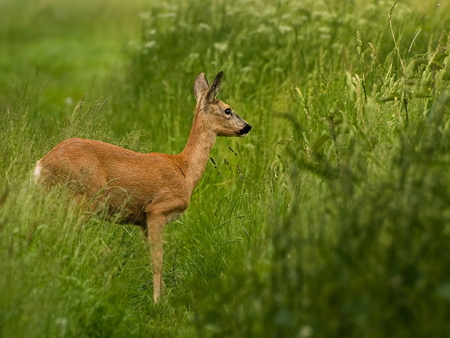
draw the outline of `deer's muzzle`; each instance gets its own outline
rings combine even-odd
[[[244,128],[243,128],[239,131],[239,135],[242,137],[246,136],[250,131],[252,128],[252,126],[248,124],[246,124]]]

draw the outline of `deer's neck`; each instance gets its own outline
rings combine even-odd
[[[192,190],[193,190],[200,180],[202,176],[210,157],[210,151],[216,140],[216,134],[209,129],[207,125],[201,122],[199,117],[196,114],[191,130],[187,144],[180,156],[182,160],[185,164],[185,168],[184,168],[187,181]]]

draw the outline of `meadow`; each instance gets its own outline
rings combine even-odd
[[[450,6],[446,1],[278,0],[148,1],[67,0],[1,0],[0,5],[0,116],[0,337],[447,337],[450,327]],[[225,72],[219,97],[254,127],[245,139],[219,138],[210,154],[212,158],[183,218],[165,227],[164,298],[157,306],[152,301],[151,267],[139,228],[115,224],[97,217],[85,222],[68,208],[64,191],[44,192],[33,184],[31,175],[35,162],[62,140],[74,136],[106,141],[135,151],[179,154],[187,140],[195,107],[192,86],[196,75],[203,70],[210,81],[221,69]]]

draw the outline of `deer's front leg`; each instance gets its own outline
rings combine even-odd
[[[167,221],[167,217],[160,215],[155,215],[147,214],[147,229],[148,237],[150,244],[150,250],[151,260],[153,272],[153,296],[155,303],[159,300],[161,295],[163,286],[162,281],[163,250],[163,228]]]

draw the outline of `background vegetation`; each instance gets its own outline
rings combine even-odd
[[[450,180],[449,55],[450,7],[445,1],[260,1],[256,0],[198,1],[110,1],[4,0],[0,2],[0,112],[0,195],[0,337],[413,337],[442,337],[450,333]],[[76,214],[69,213],[61,193],[42,194],[30,181],[34,163],[62,139],[78,136],[102,140],[138,151],[181,152],[187,140],[195,104],[190,88],[197,73],[204,70],[210,79],[222,69],[225,75],[220,97],[255,127],[246,139],[219,139],[211,155],[212,159],[183,219],[166,227],[164,278],[167,292],[161,305],[153,305],[149,259],[138,229],[94,219],[83,225]]]

